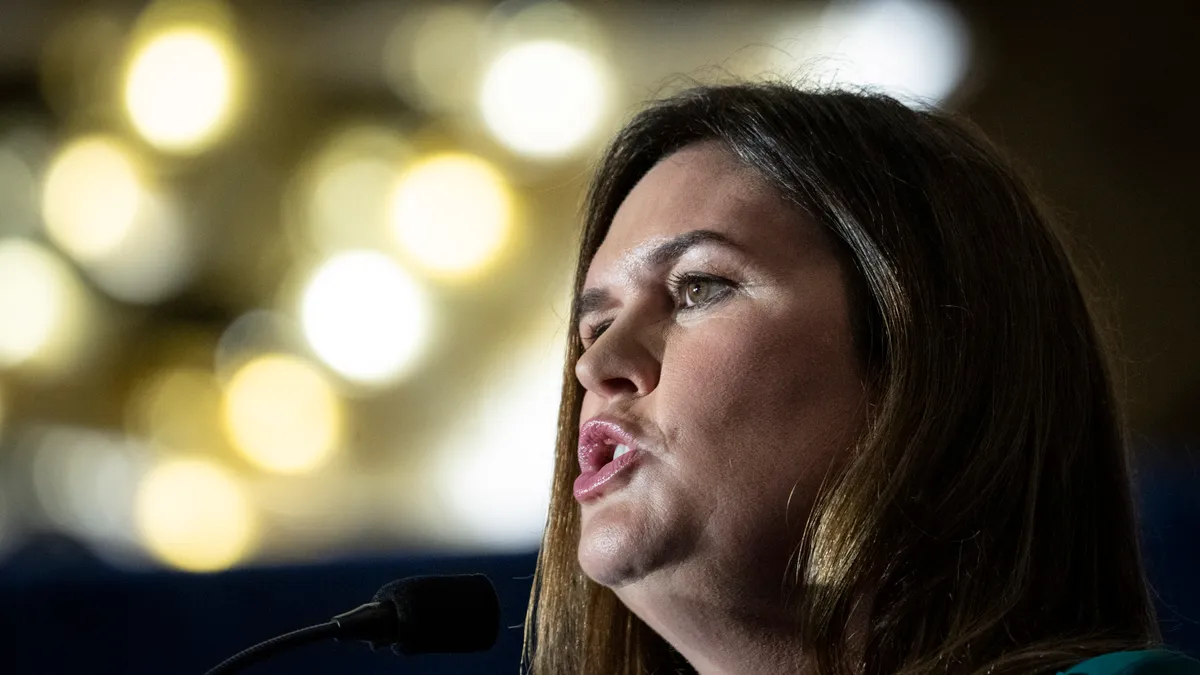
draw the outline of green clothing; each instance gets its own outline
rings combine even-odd
[[[1200,675],[1200,661],[1177,652],[1166,650],[1143,650],[1137,651],[1115,652],[1099,656],[1080,663],[1061,675]]]

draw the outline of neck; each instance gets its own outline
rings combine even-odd
[[[675,579],[647,579],[616,591],[618,595],[631,610],[686,659],[700,675],[745,675],[774,672],[803,674],[813,672],[810,659],[800,643],[798,624],[785,610],[779,585],[775,584],[773,593],[759,593],[742,585],[699,582],[681,577],[682,573],[662,571],[657,574],[674,575]]]
[[[714,582],[709,574],[689,576],[683,573],[660,571],[669,578],[646,579],[617,590],[618,595],[627,607],[685,658],[699,675],[746,675],[766,673],[793,673],[800,675],[816,674],[816,660],[812,650],[801,643],[798,619],[784,605],[782,587],[778,582],[750,589],[743,577],[729,583]],[[851,651],[860,654],[864,646],[868,607],[860,601],[850,617],[848,636]]]

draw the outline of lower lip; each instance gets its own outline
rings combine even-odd
[[[613,482],[617,477],[628,475],[641,453],[637,448],[631,450],[613,460],[598,470],[581,474],[574,483],[574,495],[578,501],[583,502],[595,499],[619,486],[620,481]]]

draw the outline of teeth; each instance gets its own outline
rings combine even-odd
[[[624,454],[630,451],[630,448],[626,445],[622,444],[618,444],[614,452],[613,457],[614,460]]]

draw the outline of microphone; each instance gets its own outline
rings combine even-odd
[[[330,621],[278,636],[242,651],[208,671],[205,675],[228,675],[294,647],[330,638],[366,641],[371,648],[389,647],[398,655],[430,653],[462,653],[488,650],[495,644],[499,630],[499,603],[493,584],[482,574],[410,577],[393,581],[380,588],[370,602],[334,617]]]

